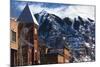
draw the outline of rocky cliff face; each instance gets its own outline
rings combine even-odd
[[[42,11],[39,13],[35,14],[36,19],[38,20],[39,26],[38,33],[39,31],[39,41],[40,45],[43,45],[40,43],[44,43],[45,41],[46,47],[51,48],[56,48],[54,49],[58,48],[56,49],[61,48],[68,47],[70,50],[74,59],[73,63],[74,62],[87,61],[94,61],[95,59],[95,21],[90,18],[87,17],[87,19],[82,18],[84,17],[78,16],[73,19],[70,19],[72,18],[66,16],[66,17],[62,19],[59,17],[53,14],[51,14],[43,10],[44,11]]]

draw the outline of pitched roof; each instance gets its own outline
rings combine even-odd
[[[39,25],[35,17],[29,7],[28,4],[27,4],[22,12],[18,18],[17,21],[19,21],[23,23],[33,23],[33,22],[37,25]],[[34,7],[33,6],[33,8],[34,8]]]

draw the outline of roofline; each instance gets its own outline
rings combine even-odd
[[[29,9],[31,14],[34,22],[36,25],[39,25],[37,21],[30,8]]]

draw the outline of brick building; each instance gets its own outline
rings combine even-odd
[[[50,49],[47,47],[44,46],[46,45],[41,46],[39,45],[38,40],[38,23],[35,18],[28,6],[27,4],[26,6],[20,15],[17,19],[12,19],[11,17],[10,21],[10,25],[11,37],[10,48],[11,46],[11,66],[15,66],[30,65],[45,64],[63,63],[68,63],[70,59],[70,54],[68,49],[66,48],[59,49]],[[57,51],[60,51],[61,49],[61,53],[56,53],[58,52],[54,53],[51,52],[54,50],[54,52]]]

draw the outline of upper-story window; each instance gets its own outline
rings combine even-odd
[[[16,32],[15,32],[11,30],[11,41],[17,42],[16,41]]]

